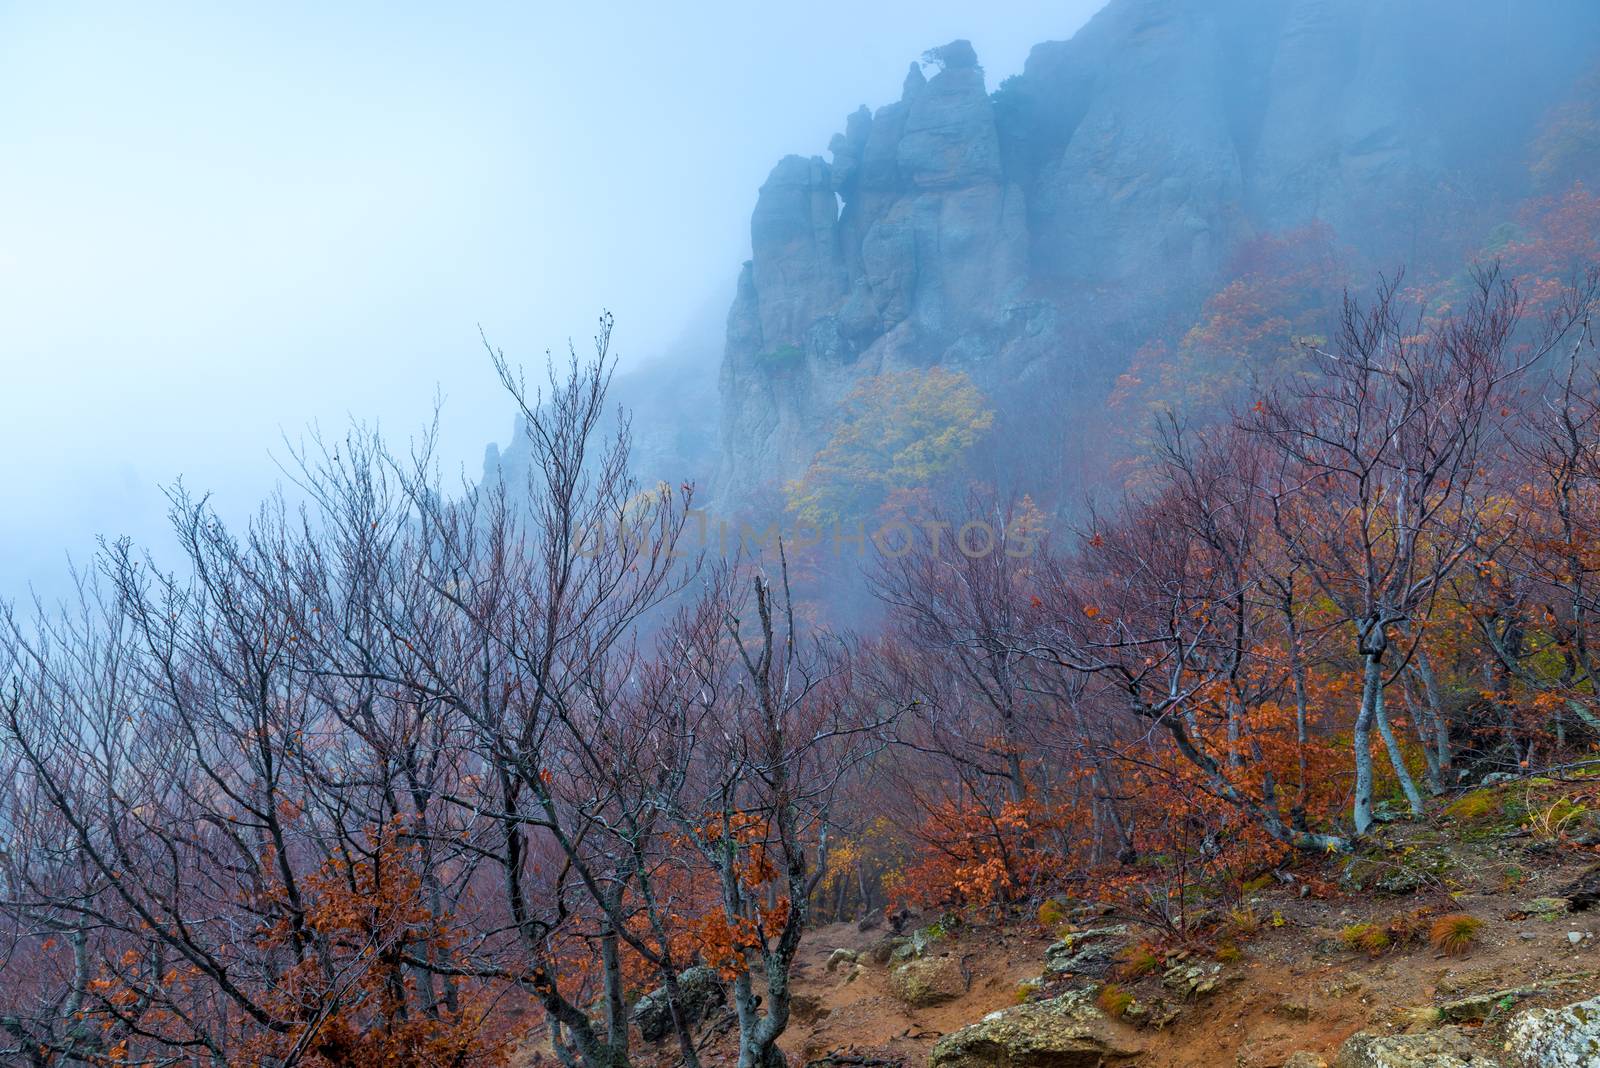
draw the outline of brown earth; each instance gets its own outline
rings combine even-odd
[[[1188,961],[1206,963],[1224,939],[1238,945],[1239,958],[1223,964],[1218,989],[1182,1005],[1177,1019],[1162,1028],[1126,1029],[1147,1046],[1138,1068],[1274,1068],[1301,1049],[1331,1058],[1342,1041],[1359,1029],[1387,1034],[1435,1026],[1429,1008],[1474,995],[1531,985],[1537,992],[1517,998],[1515,1008],[1571,1003],[1600,993],[1600,910],[1544,916],[1528,912],[1528,902],[1552,896],[1600,859],[1598,848],[1543,840],[1514,823],[1475,827],[1444,821],[1396,824],[1381,829],[1369,872],[1416,865],[1426,856],[1430,872],[1419,888],[1400,894],[1346,886],[1320,900],[1307,885],[1334,885],[1342,866],[1333,858],[1303,866],[1292,883],[1277,882],[1247,898],[1262,926],[1252,933],[1211,934],[1190,940]],[[833,1054],[836,1064],[887,1062],[923,1066],[938,1038],[1023,999],[1025,981],[1041,975],[1045,948],[1059,936],[1032,919],[986,924],[970,918],[925,952],[954,958],[968,989],[953,1000],[925,1008],[908,1008],[890,993],[888,965],[869,962],[868,953],[887,933],[841,922],[809,931],[794,975],[798,1006],[781,1044],[794,1068]],[[1421,936],[1375,957],[1346,948],[1339,932],[1358,922],[1382,924],[1405,914],[1421,914]],[[1432,949],[1425,937],[1429,918],[1446,912],[1466,912],[1484,921],[1478,942],[1466,955],[1452,958]],[[722,1035],[707,1035],[703,1055],[708,1068],[734,1064],[730,1019],[724,1018]],[[1502,1008],[1485,1021],[1467,1021],[1486,1053],[1500,1048],[1499,1028],[1512,1013]],[[1144,1004],[1164,995],[1159,971],[1122,985]],[[827,959],[839,947],[860,953],[863,967],[853,975],[849,963],[828,972]],[[640,1063],[674,1064],[670,1042],[657,1050],[638,1050]],[[1177,948],[1146,928],[1141,936],[1169,953]],[[1070,980],[1043,989],[1046,994],[1095,981]]]

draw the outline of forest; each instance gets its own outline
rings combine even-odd
[[[1128,444],[1121,495],[1062,527],[1033,502],[961,478],[960,458],[986,430],[981,395],[953,380],[884,400],[866,391],[790,498],[795,516],[894,515],[921,535],[858,566],[881,613],[871,627],[839,627],[813,596],[823,546],[770,541],[719,557],[690,535],[695,489],[634,481],[626,422],[605,431],[611,321],[602,319],[592,352],[553,362],[537,389],[499,352],[489,358],[524,417],[532,458],[525,486],[442,487],[425,441],[400,453],[369,431],[315,443],[295,457],[301,507],[269,500],[244,530],[228,529],[201,498],[173,491],[170,512],[187,564],[164,571],[128,542],[107,543],[67,611],[7,609],[0,635],[2,1026],[19,1065],[515,1065],[540,1048],[567,1066],[618,1068],[660,1042],[685,1066],[702,1064],[698,984],[726,988],[744,1068],[783,1065],[794,960],[811,925],[953,910],[997,922],[1087,899],[1140,919],[1171,946],[1222,941],[1217,910],[1275,871],[1323,893],[1327,865],[1358,851],[1378,824],[1414,819],[1488,775],[1585,774],[1600,766],[1600,369],[1593,336],[1600,201],[1579,185],[1529,206],[1525,236],[1474,267],[1426,286],[1399,274],[1347,289],[1303,233],[1257,244],[1164,360],[1143,354],[1122,382],[1119,404],[1140,405],[1141,373],[1234,393],[1168,409]],[[1595,793],[1536,814],[1557,838]],[[858,459],[884,484],[852,477]]]
[[[410,438],[353,417],[346,430],[289,436],[281,486],[238,514],[181,478],[164,483],[169,545],[106,534],[61,595],[0,598],[0,1067],[77,1068],[1026,1068],[1580,1068],[1600,1045],[1600,88],[1592,9],[1554,5],[1520,23],[1512,5],[1403,5],[1113,0],[1071,40],[1040,45],[992,93],[973,45],[960,38],[912,62],[898,101],[852,113],[823,157],[784,156],[760,189],[714,377],[707,361],[629,378],[626,306],[541,359],[480,326],[472,358],[517,420],[517,441],[458,478],[440,417]],[[673,177],[563,143],[551,155],[595,185],[595,202],[518,187],[612,277],[626,176]],[[377,312],[411,330],[403,302],[465,270],[460,233],[497,230],[501,206],[423,221],[450,241]],[[581,90],[553,77],[558,112],[600,143]],[[581,258],[540,247],[552,292]],[[372,229],[407,229],[400,193]],[[749,133],[730,118],[706,123],[721,144]],[[434,178],[464,203],[482,190]]]

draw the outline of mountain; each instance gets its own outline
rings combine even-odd
[[[1205,299],[1234,252],[1250,239],[1318,223],[1371,270],[1457,264],[1528,190],[1527,146],[1550,110],[1595,61],[1600,39],[1600,6],[1584,0],[1522,4],[1485,0],[1114,0],[1071,40],[1037,45],[1022,72],[991,91],[972,45],[960,40],[932,50],[908,71],[900,101],[850,114],[827,154],[782,158],[760,190],[751,219],[751,246],[729,314],[721,374],[722,446],[716,496],[734,502],[804,470],[843,399],[868,375],[938,364],[968,373],[1001,410],[999,430],[1026,435],[1047,424],[1093,437],[1114,379],[1160,324]]]

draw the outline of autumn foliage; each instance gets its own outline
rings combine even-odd
[[[227,528],[205,502],[175,492],[171,517],[188,566],[169,572],[125,543],[107,545],[71,610],[0,614],[0,1026],[6,1057],[28,1065],[226,1064],[263,1068],[494,1068],[539,1057],[582,1068],[624,1068],[646,1035],[635,1015],[646,996],[670,1010],[648,1035],[690,1068],[701,1064],[703,1011],[736,1043],[739,1068],[782,1068],[794,962],[807,924],[922,907],[1063,922],[1054,895],[1099,899],[1182,942],[1203,925],[1243,938],[1262,917],[1199,908],[1201,900],[1234,900],[1281,865],[1355,851],[1379,818],[1415,818],[1481,776],[1584,761],[1600,737],[1600,367],[1594,347],[1600,201],[1578,182],[1533,200],[1486,261],[1449,278],[1380,277],[1358,292],[1334,235],[1321,226],[1251,241],[1181,329],[1152,330],[1110,398],[1129,423],[1115,493],[1087,504],[983,481],[972,458],[995,424],[985,396],[965,373],[892,371],[862,379],[808,468],[781,491],[788,514],[812,525],[892,516],[916,536],[847,568],[851,591],[874,605],[854,634],[807,590],[842,575],[782,538],[730,561],[703,558],[687,543],[694,488],[634,484],[625,433],[600,434],[610,365],[603,319],[595,359],[554,368],[542,392],[492,355],[529,432],[528,482],[445,493],[425,445],[403,459],[363,432],[297,456],[305,512],[272,502],[243,531]],[[1351,947],[1376,956],[1423,930],[1417,917],[1347,933]],[[1428,930],[1441,953],[1470,949],[1478,921],[1449,914]],[[1572,813],[1556,805],[1529,821],[1531,834],[1560,842]],[[1451,826],[1474,827],[1490,813],[1469,793],[1444,809]],[[1117,966],[1128,981],[1159,964],[1142,946]],[[710,975],[720,997],[694,1004],[682,986]],[[1548,145],[1552,174],[1585,145]],[[1308,894],[1329,890],[1311,871],[1297,877]]]

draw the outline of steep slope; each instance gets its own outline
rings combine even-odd
[[[838,404],[860,378],[890,369],[945,364],[969,372],[1002,408],[1002,426],[1029,427],[1041,418],[1087,421],[1154,322],[1197,301],[1243,239],[1319,221],[1375,269],[1459,258],[1524,190],[1525,146],[1548,107],[1595,58],[1600,39],[1600,7],[1577,0],[1514,6],[1494,0],[1115,0],[1070,41],[1038,45],[1021,74],[990,94],[972,46],[958,40],[911,66],[899,102],[852,114],[824,157],[787,156],[770,172],[751,217],[751,248],[729,316],[721,380],[723,412],[720,496],[731,502],[803,469]]]

